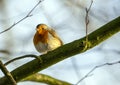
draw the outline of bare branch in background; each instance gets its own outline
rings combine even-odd
[[[38,5],[43,1],[45,0],[39,0],[39,1],[30,11],[27,15],[12,25],[8,28],[0,32],[0,34],[1,34],[11,29],[19,23],[26,19],[27,19],[27,18],[32,16],[32,14],[31,14]]]
[[[72,66],[77,77],[79,79],[81,75],[79,72],[79,67],[78,67],[76,58],[72,57],[71,60]]]
[[[90,4],[89,8],[86,8],[86,14],[85,19],[86,31],[86,41],[85,45],[87,46],[88,38],[88,30],[89,18],[89,14],[93,1],[94,0],[91,0],[91,4]],[[79,75],[78,68],[76,62],[75,62],[72,60],[72,64],[76,73],[76,74],[78,77],[79,79],[80,73]],[[75,58],[71,58],[73,59]]]
[[[7,50],[2,50],[1,48],[0,53],[6,54],[10,54],[11,53]]]
[[[38,59],[41,63],[42,61],[38,56],[30,54],[31,55],[26,55],[19,57],[13,59],[9,61],[4,64],[5,66],[17,60],[19,60],[25,58],[30,58],[30,57]]]
[[[4,74],[9,80],[11,83],[11,85],[17,85],[16,82],[11,74],[4,65],[0,59],[0,68]]]
[[[110,63],[106,63],[96,66],[92,69],[82,78],[74,85],[77,85],[90,75],[90,74],[98,68],[108,65],[111,65],[120,64],[120,60],[115,62]]]
[[[86,43],[88,42],[88,24],[89,24],[89,13],[93,3],[93,0],[91,0],[91,4],[90,5],[89,8],[84,9],[86,10],[86,16],[85,16],[85,26],[86,26]],[[86,45],[87,45],[87,44]]]

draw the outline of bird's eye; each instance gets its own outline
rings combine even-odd
[[[41,29],[44,30],[44,28],[45,27],[41,26]]]

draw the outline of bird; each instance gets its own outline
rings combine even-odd
[[[62,41],[53,28],[50,27],[45,24],[38,24],[36,27],[36,32],[33,39],[33,42],[36,49],[39,53],[44,53],[44,54],[57,48],[63,45],[63,42]]]

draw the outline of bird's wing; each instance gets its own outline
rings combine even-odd
[[[54,29],[50,29],[48,30],[51,35],[56,38],[60,40],[62,46],[63,44],[63,42],[62,41],[57,34]]]

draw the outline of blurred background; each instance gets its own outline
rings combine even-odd
[[[10,30],[0,34],[0,58],[4,63],[9,60],[20,56],[28,54],[32,54],[39,55],[39,54],[34,47],[33,42],[33,37],[35,33],[35,29],[38,24],[43,23],[48,25],[49,26],[54,28],[62,40],[63,40],[64,44],[68,43],[85,36],[85,17],[86,11],[85,13],[85,8],[88,8],[91,2],[91,0],[44,0],[37,6],[31,14],[32,14],[32,16],[27,18],[20,23],[16,25]],[[72,57],[58,63],[40,72],[41,73],[49,75],[58,79],[66,81],[75,84],[86,74],[93,68],[104,63],[118,61],[116,60],[120,60],[120,37],[119,39],[120,33],[118,33],[113,36],[99,45],[91,49],[86,52]],[[0,32],[8,28],[12,25],[26,16],[30,11],[38,2],[40,0],[0,0]],[[91,8],[89,14],[89,20],[90,20],[88,32],[90,33],[103,25],[119,16],[120,16],[120,0],[94,0]],[[106,66],[99,68],[92,72],[92,75],[83,80],[79,85],[119,85],[120,83],[120,64],[110,66]],[[10,72],[11,71],[19,66],[23,65],[23,64],[32,60],[31,58],[26,58],[28,59],[22,59],[18,61],[14,62],[7,66]],[[27,85],[25,84],[34,85],[40,85],[39,83],[27,82],[21,82],[17,84],[20,85]],[[3,74],[0,70],[0,78],[1,76],[2,78]],[[47,84],[42,84],[45,85]]]

